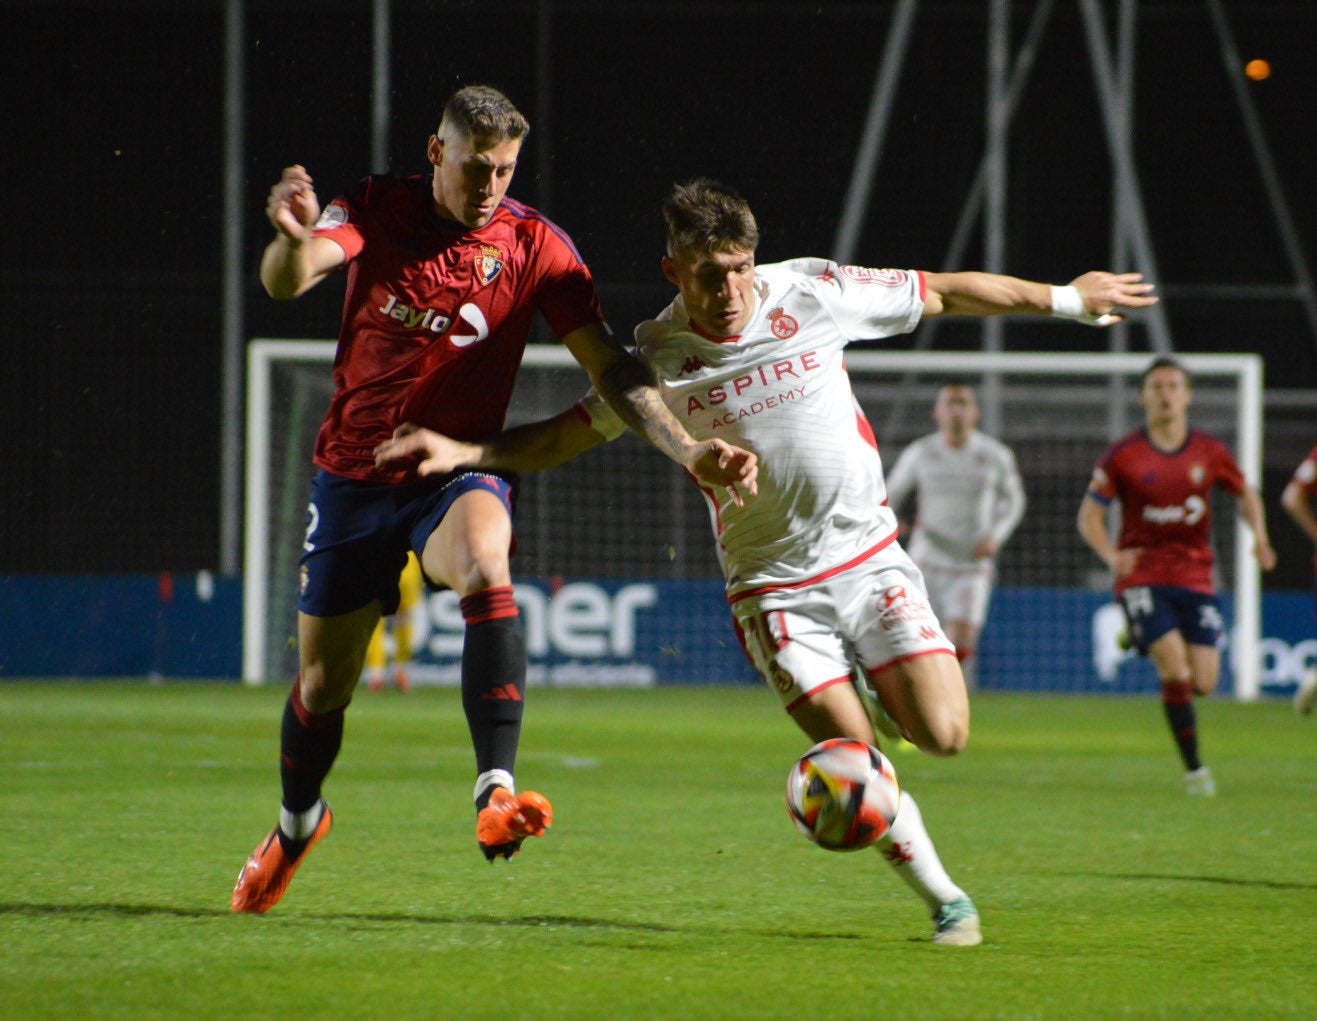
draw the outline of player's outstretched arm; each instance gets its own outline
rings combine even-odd
[[[648,367],[610,338],[596,325],[576,330],[561,339],[590,376],[600,395],[627,426],[667,456],[681,465],[703,485],[725,488],[738,506],[743,504],[742,492],[751,496],[757,495],[757,458],[754,453],[721,440],[696,441],[664,404]]]
[[[1237,498],[1239,513],[1254,535],[1254,554],[1262,570],[1269,571],[1275,567],[1277,559],[1276,553],[1270,541],[1265,518],[1264,504],[1256,489],[1247,485]]]
[[[418,458],[417,471],[422,476],[447,473],[461,467],[478,468],[526,473],[548,470],[573,459],[607,441],[608,437],[596,432],[574,408],[553,417],[517,427],[480,442],[465,442],[407,423],[395,430],[393,437],[375,448],[374,455],[377,467],[393,467]]]
[[[1144,282],[1138,273],[1115,274],[1103,271],[1090,271],[1061,287],[985,272],[925,273],[924,317],[944,315],[988,316],[1010,314],[1051,314],[1097,326],[1108,326],[1123,320],[1119,310],[1142,309],[1157,303],[1153,284]]]
[[[268,294],[279,301],[299,297],[344,262],[343,249],[328,239],[313,237],[311,231],[320,214],[320,206],[310,177],[300,164],[283,169],[280,180],[273,186],[267,199],[266,214],[275,230],[275,236],[263,253],[259,276]]]

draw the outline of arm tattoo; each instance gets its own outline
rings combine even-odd
[[[600,376],[598,387],[601,394],[626,425],[671,459],[680,462],[682,449],[692,438],[662,401],[648,367],[636,357],[628,354],[613,362]]]

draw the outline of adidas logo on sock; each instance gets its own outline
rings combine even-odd
[[[510,682],[486,692],[481,696],[482,700],[497,701],[522,701],[522,697],[515,683]]]

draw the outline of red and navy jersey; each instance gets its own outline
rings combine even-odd
[[[334,370],[335,393],[316,442],[314,463],[336,475],[380,482],[402,482],[408,471],[376,471],[372,451],[404,420],[462,439],[478,439],[501,431],[535,312],[540,312],[558,337],[603,320],[591,274],[565,233],[534,209],[506,198],[487,224],[475,230],[437,216],[429,177],[371,176],[326,206],[313,234],[335,241],[346,253],[348,277]]]
[[[1145,430],[1139,430],[1113,445],[1098,462],[1087,494],[1104,505],[1117,498],[1121,505],[1121,526],[1117,547],[1142,549],[1132,573],[1116,581],[1116,592],[1142,585],[1176,586],[1211,594],[1213,557],[1210,542],[1210,495],[1215,486],[1236,497],[1244,490],[1244,480],[1235,459],[1222,443],[1202,432],[1191,429],[1184,443],[1176,450],[1164,451],[1154,445]]]

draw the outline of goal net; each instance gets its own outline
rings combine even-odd
[[[950,379],[974,385],[982,412],[981,429],[1014,449],[1029,502],[1024,519],[998,559],[998,580],[978,653],[979,687],[1054,691],[1142,691],[1156,688],[1151,667],[1117,647],[1120,616],[1110,597],[1110,578],[1076,533],[1075,516],[1094,464],[1112,440],[1143,424],[1136,388],[1150,356],[1125,354],[1001,354],[970,352],[899,352],[852,349],[846,364],[889,467],[908,442],[933,429],[931,410],[939,388]],[[703,498],[671,462],[629,434],[551,472],[524,477],[517,490],[514,577],[527,637],[531,683],[623,685],[754,682],[730,626]],[[244,641],[244,680],[255,684],[296,674],[296,591],[315,436],[330,398],[333,341],[254,340],[249,346]],[[1260,479],[1261,366],[1252,355],[1179,355],[1195,379],[1191,423],[1227,443],[1253,485]],[[1235,522],[1233,501],[1223,497],[1214,504],[1218,583],[1230,633],[1222,680],[1241,698],[1256,698],[1261,589],[1246,530]],[[564,348],[532,346],[526,354],[509,418],[511,425],[556,414],[582,396],[589,381]],[[414,613],[412,679],[419,684],[457,682],[463,622],[453,593],[431,593]]]

